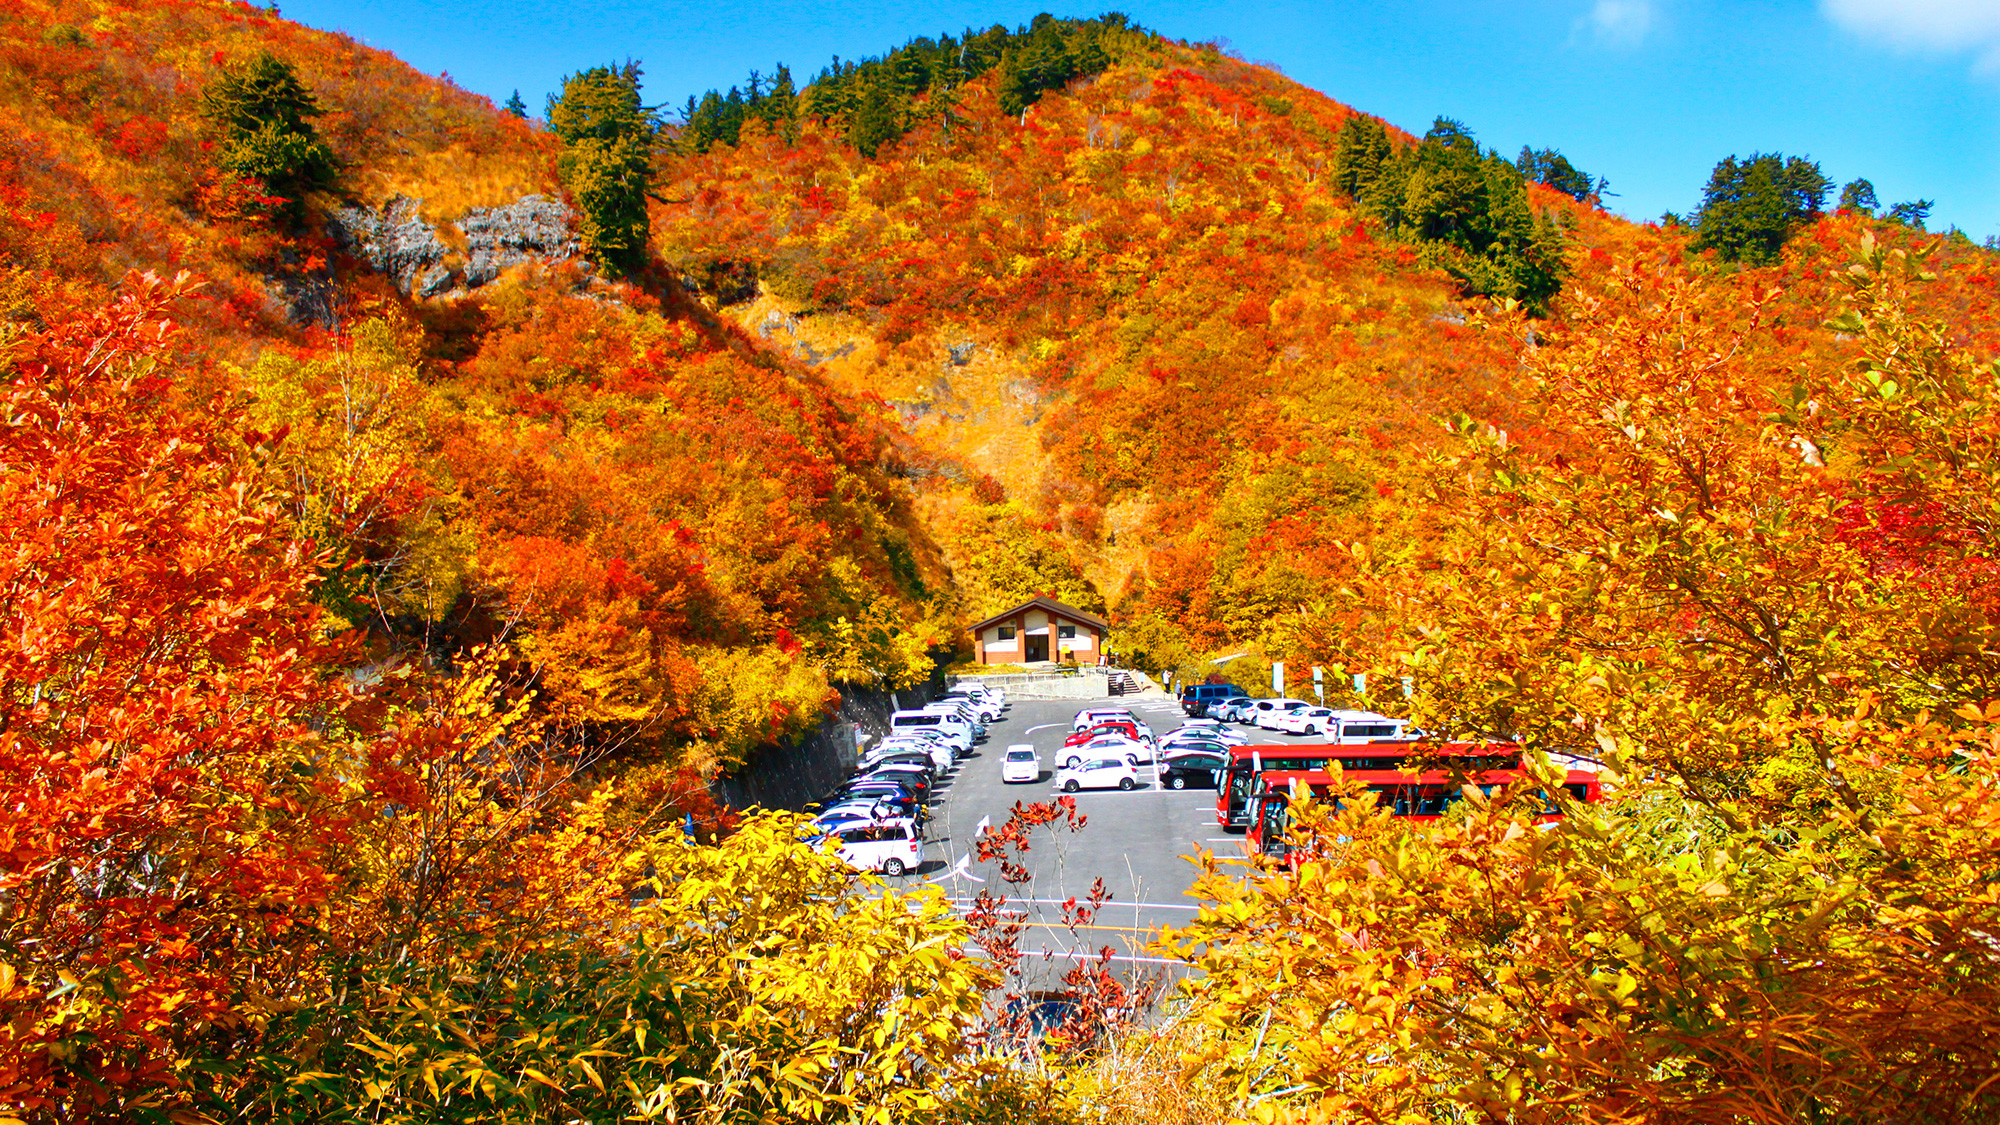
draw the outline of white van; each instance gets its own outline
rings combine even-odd
[[[1377,741],[1407,740],[1415,736],[1407,730],[1407,720],[1391,718],[1377,713],[1352,710],[1335,710],[1326,718],[1324,738],[1326,742],[1336,744],[1353,744]]]
[[[1312,706],[1307,701],[1287,698],[1259,699],[1250,707],[1244,711],[1248,723],[1264,729],[1278,729],[1278,718],[1287,712]]]
[[[902,710],[892,713],[890,720],[892,733],[907,730],[934,730],[951,740],[961,755],[970,751],[973,744],[974,734],[970,726],[955,716],[929,710]]]
[[[839,828],[830,835],[838,844],[841,859],[858,870],[877,871],[892,876],[899,876],[922,867],[922,839],[914,821],[910,818],[896,817]]]

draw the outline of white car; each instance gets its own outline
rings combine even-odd
[[[1158,750],[1158,757],[1162,761],[1168,758],[1195,752],[1220,754],[1227,756],[1233,745],[1214,738],[1195,735],[1188,735],[1161,741]]]
[[[989,724],[997,720],[1001,712],[998,704],[971,692],[961,689],[953,689],[939,698],[935,703],[962,702],[969,706],[981,722]]]
[[[1082,761],[1074,766],[1066,765],[1057,771],[1054,781],[1055,787],[1064,792],[1074,792],[1086,788],[1116,788],[1127,791],[1137,788],[1141,782],[1141,773],[1137,766],[1127,760],[1096,758]]]
[[[891,734],[897,734],[912,731],[934,730],[953,742],[961,753],[969,753],[974,743],[975,736],[972,728],[955,717],[928,710],[900,710],[890,716]]]
[[[1092,708],[1079,711],[1073,720],[1072,731],[1081,731],[1105,721],[1119,721],[1131,723],[1136,729],[1147,729],[1130,710],[1123,708]]]
[[[1187,722],[1160,740],[1162,745],[1181,738],[1201,737],[1219,741],[1232,745],[1239,745],[1247,742],[1247,736],[1233,727],[1216,720],[1200,719]]]
[[[1340,710],[1331,713],[1336,722],[1325,726],[1325,740],[1330,743],[1355,744],[1376,741],[1410,740],[1417,734],[1409,730],[1407,720],[1391,718],[1377,713],[1351,710]]]
[[[1001,769],[1003,783],[1038,781],[1040,775],[1040,765],[1039,758],[1033,746],[1028,744],[1017,744],[1008,747]]]
[[[922,839],[915,822],[909,818],[898,817],[836,828],[828,837],[838,843],[840,857],[850,866],[860,870],[877,871],[892,876],[899,876],[922,866]]]
[[[859,757],[857,768],[866,770],[887,759],[901,755],[920,755],[930,762],[934,771],[941,774],[949,770],[954,760],[950,745],[936,741],[908,741],[892,739],[878,744]]]
[[[1232,697],[1217,704],[1211,704],[1208,713],[1210,717],[1218,721],[1241,723],[1247,721],[1245,711],[1257,701],[1249,697]]]
[[[1249,723],[1264,729],[1277,729],[1277,721],[1285,712],[1312,706],[1307,701],[1287,698],[1258,700],[1246,711]]]
[[[1064,748],[1061,752],[1061,761],[1064,767],[1073,767],[1089,759],[1118,758],[1132,762],[1136,765],[1150,763],[1153,758],[1152,748],[1145,743],[1120,734],[1110,733],[1099,736],[1079,745]]]
[[[1276,716],[1272,729],[1294,734],[1315,735],[1326,730],[1337,721],[1333,710],[1322,706],[1309,706],[1284,712]]]

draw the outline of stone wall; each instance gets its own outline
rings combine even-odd
[[[772,746],[753,753],[738,773],[716,780],[716,798],[731,808],[765,807],[798,810],[827,793],[849,777],[855,765],[859,748],[887,734],[890,714],[897,710],[919,708],[944,692],[944,682],[941,673],[918,687],[896,691],[859,687],[842,687],[840,707],[794,747]]]

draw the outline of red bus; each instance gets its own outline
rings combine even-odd
[[[1280,745],[1243,745],[1230,748],[1228,763],[1217,779],[1216,792],[1217,825],[1232,831],[1244,828],[1249,822],[1248,805],[1254,791],[1253,780],[1257,774],[1269,771],[1301,771],[1324,770],[1335,757],[1335,752],[1364,749],[1361,745],[1341,747],[1321,744],[1295,747]]]
[[[1476,784],[1487,794],[1523,776],[1516,754],[1513,767],[1483,768],[1472,772],[1437,769],[1418,772],[1362,769],[1344,773],[1342,781],[1362,781],[1379,805],[1390,808],[1395,817],[1429,822],[1441,818],[1450,805],[1463,798],[1463,785]],[[1314,800],[1327,800],[1336,780],[1328,770],[1267,771],[1256,778],[1257,789],[1249,803],[1249,843],[1253,853],[1282,856],[1288,853],[1283,837],[1291,822],[1289,805],[1296,785],[1308,788]],[[1562,787],[1570,797],[1580,802],[1594,803],[1602,797],[1597,774],[1583,770],[1568,770]],[[1551,798],[1536,818],[1538,822],[1554,821],[1562,816],[1560,803]]]
[[[1335,761],[1347,772],[1400,770],[1410,759],[1425,757],[1449,760],[1467,770],[1519,769],[1520,749],[1510,744],[1454,743],[1425,747],[1407,740],[1385,741],[1339,745],[1245,745],[1231,748],[1228,764],[1217,781],[1216,811],[1218,826],[1234,831],[1250,824],[1249,801],[1262,788],[1255,782],[1258,774],[1277,771],[1324,771]]]

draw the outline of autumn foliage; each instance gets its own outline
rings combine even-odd
[[[1589,192],[1532,182],[1445,121],[1424,142],[1209,45],[1168,42],[1110,17],[976,33],[976,68],[931,41],[815,79],[794,105],[699,103],[679,129],[617,131],[617,279],[584,261],[530,260],[438,300],[413,299],[331,234],[333,209],[405,195],[456,256],[467,209],[596,190],[566,140],[379,53],[242,3],[0,0],[0,834],[0,1121],[174,1121],[1985,1120],[1995,1116],[1995,531],[2000,458],[1992,252],[1852,213],[1799,221],[1783,248],[1746,267],[1603,212]],[[1010,1007],[1023,915],[996,890],[965,912],[932,891],[893,892],[805,844],[795,818],[717,808],[713,778],[815,729],[848,686],[910,688],[951,656],[964,621],[1037,591],[1114,616],[1121,655],[1152,669],[1325,665],[1339,701],[1394,710],[1441,736],[1510,739],[1603,769],[1609,801],[1539,826],[1547,780],[1468,797],[1437,827],[1415,829],[1352,802],[1302,817],[1295,863],[1213,867],[1200,920],[1162,943],[1201,971],[1137,1027],[1151,994],[1096,950],[1075,960],[1054,1034]],[[1032,805],[983,845],[1022,879],[1021,853],[1080,814]],[[271,137],[227,112],[249,82],[298,111]],[[1438,223],[1471,195],[1488,201],[1481,227]],[[1078,930],[1102,897],[1063,904]]]

